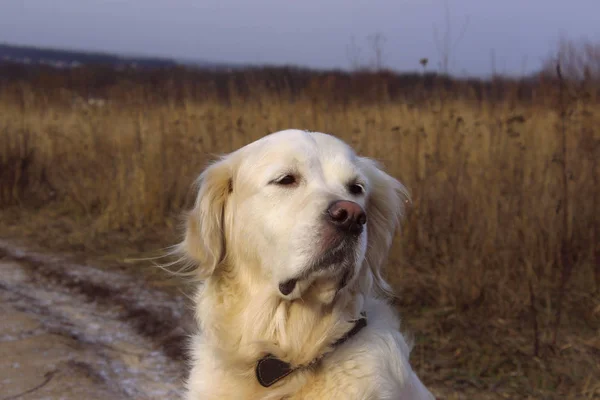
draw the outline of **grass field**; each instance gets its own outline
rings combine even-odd
[[[233,150],[270,132],[290,127],[333,133],[346,140],[361,153],[380,160],[389,172],[401,180],[411,192],[412,205],[387,267],[387,274],[398,295],[397,303],[417,343],[412,358],[424,381],[445,398],[600,398],[600,96],[588,86],[552,80],[529,83],[524,97],[519,87],[500,84],[487,94],[466,84],[458,87],[415,85],[405,97],[382,77],[374,86],[363,76],[357,89],[347,90],[354,78],[335,79],[302,77],[301,83],[271,89],[268,77],[248,79],[242,84],[219,74],[220,87],[192,84],[171,89],[168,76],[149,82],[111,82],[100,92],[104,102],[89,102],[80,88],[97,84],[91,72],[66,81],[50,75],[45,84],[38,75],[4,83],[0,99],[0,234],[22,236],[51,248],[119,258],[152,254],[177,240],[177,217],[190,203],[190,185],[213,155]],[[151,267],[132,264],[133,274]]]

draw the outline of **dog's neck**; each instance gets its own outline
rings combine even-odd
[[[360,285],[356,282],[371,281],[367,278],[361,277],[339,292],[331,303],[323,303],[319,297],[318,282],[304,293],[301,299],[290,301],[285,300],[266,283],[251,279],[241,279],[236,272],[223,267],[220,271],[207,280],[197,295],[197,319],[202,329],[204,340],[230,368],[239,369],[239,373],[247,373],[262,356],[271,354],[293,366],[304,365],[332,349],[331,345],[351,329],[363,308],[365,284]]]

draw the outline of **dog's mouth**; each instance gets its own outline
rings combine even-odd
[[[279,292],[285,296],[287,296],[292,293],[295,288],[298,281],[298,280],[294,278],[279,284]]]
[[[345,287],[352,277],[356,260],[355,249],[356,241],[341,241],[338,245],[324,253],[313,262],[300,276],[289,279],[279,284],[279,290],[282,295],[289,296],[294,290],[300,281],[307,280],[314,276],[321,277],[330,277],[339,279],[338,286],[338,291]]]

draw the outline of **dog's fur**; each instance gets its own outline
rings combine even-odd
[[[295,130],[286,130],[269,135],[220,159],[201,174],[195,206],[188,216],[185,237],[178,250],[197,265],[196,274],[202,282],[195,297],[196,317],[200,329],[191,342],[192,367],[186,389],[186,400],[228,399],[433,399],[409,365],[409,346],[399,330],[399,320],[382,295],[390,289],[380,273],[407,200],[406,190],[398,181],[381,170],[373,160],[357,156],[347,144],[328,134]],[[328,205],[337,200],[348,200],[360,205],[367,214],[366,229],[350,242],[339,238],[339,234],[324,218]],[[294,366],[305,365],[318,358],[319,362],[295,372],[268,388],[261,387],[255,376],[256,361],[270,353]],[[362,311],[367,311],[368,325],[342,345],[332,348],[331,344],[348,332]],[[285,294],[278,287],[291,279],[296,280],[291,293]],[[334,257],[327,257],[336,249],[341,249]]]

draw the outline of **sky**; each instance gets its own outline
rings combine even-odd
[[[319,68],[349,68],[357,63],[366,64],[373,61],[373,48],[367,37],[378,34],[381,38],[381,58],[383,66],[400,71],[420,70],[419,59],[429,58],[428,70],[438,70],[444,53],[448,54],[448,71],[458,75],[486,76],[493,71],[514,75],[535,71],[549,55],[561,37],[600,41],[600,0],[295,0],[0,0],[0,43],[31,45],[87,50],[96,50],[141,55],[163,56],[219,62],[263,64],[289,64]],[[449,51],[443,51],[444,38],[449,38]]]

